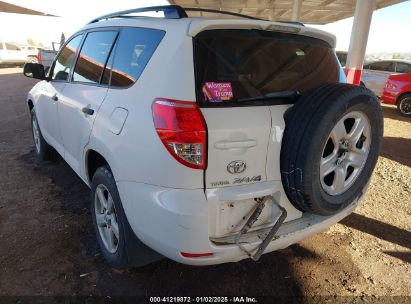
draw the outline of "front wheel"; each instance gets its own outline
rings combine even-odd
[[[397,108],[401,115],[405,116],[406,117],[411,117],[411,94],[407,94],[400,97],[397,104]]]
[[[35,147],[35,151],[38,157],[43,160],[47,161],[48,160],[53,160],[55,159],[57,154],[55,150],[46,142],[41,132],[40,128],[35,111],[32,108],[31,115],[32,134]]]

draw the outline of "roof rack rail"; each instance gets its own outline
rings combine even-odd
[[[181,6],[175,5],[168,5],[166,6],[156,6],[139,8],[121,11],[116,12],[105,15],[92,20],[87,24],[95,23],[99,21],[113,18],[124,17],[127,15],[135,13],[152,12],[163,12],[166,19],[177,19],[184,18],[188,17],[185,11]]]
[[[303,26],[305,27],[305,24],[301,22],[295,21],[277,21],[275,22],[290,24],[294,25]]]
[[[204,12],[221,14],[228,15],[255,20],[260,20],[267,21],[263,19],[246,15],[232,12],[211,9],[197,8],[184,8],[178,5],[167,5],[165,6],[156,6],[139,8],[121,11],[116,12],[105,15],[92,20],[87,24],[95,23],[102,20],[107,20],[113,18],[127,18],[126,14],[127,15],[135,13],[152,12],[163,12],[166,19],[179,19],[188,17],[187,11],[200,12]],[[304,26],[304,24],[299,22],[285,21],[280,21],[278,22]]]
[[[212,9],[196,8],[183,8],[186,12],[188,11],[201,12],[205,12],[221,14],[228,15],[245,18],[255,20],[265,20],[260,18],[259,18],[237,13],[226,11]]]

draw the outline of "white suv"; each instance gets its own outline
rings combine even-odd
[[[184,9],[175,5],[118,12],[96,19],[73,36],[60,51],[46,76],[42,65],[31,63],[25,65],[25,76],[43,79],[28,94],[36,153],[44,159],[49,159],[56,150],[91,189],[91,210],[99,244],[106,259],[114,267],[143,265],[165,256],[181,263],[196,265],[206,265],[238,261],[249,257],[256,260],[264,253],[283,248],[326,229],[351,213],[364,194],[377,159],[382,135],[382,114],[377,98],[366,88],[345,84],[345,78],[334,52],[335,36],[294,23],[278,23],[239,16],[222,18],[189,18],[186,13],[196,9]],[[136,14],[147,11],[164,12],[164,18],[144,17]]]

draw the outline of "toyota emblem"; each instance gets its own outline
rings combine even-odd
[[[245,171],[246,169],[246,164],[245,162],[240,160],[230,162],[227,166],[227,171],[232,174],[239,174]]]

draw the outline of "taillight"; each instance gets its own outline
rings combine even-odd
[[[159,98],[154,100],[152,106],[152,110],[154,125],[161,140],[167,149],[174,158],[182,164],[191,168],[200,169],[205,169],[206,165],[206,125],[202,114],[196,103],[192,102],[172,100],[168,99]]]
[[[394,84],[388,81],[387,82],[385,86],[386,88],[392,90],[396,90],[397,88],[398,87]]]

